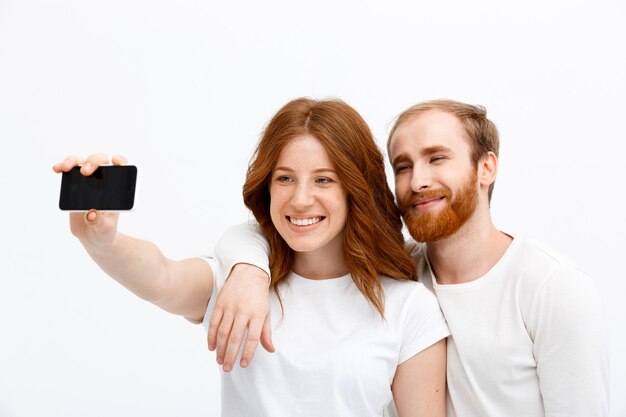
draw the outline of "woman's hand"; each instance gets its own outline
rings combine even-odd
[[[191,258],[177,261],[166,258],[155,244],[151,242],[129,236],[117,231],[118,212],[99,212],[91,210],[85,213],[79,212],[70,212],[70,225],[72,233],[79,239],[91,257],[103,271],[138,296],[172,313],[184,316],[193,322],[202,322],[213,287],[213,273],[208,263],[198,258]],[[108,156],[103,154],[95,154],[85,158],[71,156],[53,166],[53,170],[58,173],[67,172],[77,166],[81,167],[80,171],[82,175],[91,176],[99,166],[110,163]],[[114,156],[111,161],[113,165],[122,165],[128,163],[124,156]]]
[[[70,212],[70,224],[71,232],[80,240],[83,245],[95,248],[97,247],[101,248],[111,245],[117,233],[117,226],[119,215],[117,212],[99,212],[94,209],[85,213],[79,212]],[[100,165],[106,165],[110,164],[108,156],[104,154],[93,154],[86,158],[72,156],[68,156],[65,160],[54,165],[53,169],[56,173],[67,172],[77,166],[81,166],[80,173],[85,176],[91,176]],[[128,162],[124,156],[118,155],[112,158],[112,165],[123,165]]]

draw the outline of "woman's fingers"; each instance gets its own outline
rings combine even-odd
[[[107,165],[111,163],[114,165],[125,165],[129,162],[126,157],[122,155],[115,155],[110,161],[108,156],[103,153],[91,154],[86,158],[75,156],[68,156],[62,161],[53,165],[52,170],[57,173],[67,172],[77,166],[81,166],[81,174],[85,176],[90,176],[96,171],[99,166],[103,165]]]
[[[102,153],[93,154],[88,157],[84,162],[81,168],[81,174],[87,176],[92,175],[97,168],[101,165],[106,165],[110,163],[109,158],[106,154]]]
[[[67,172],[75,167],[84,164],[85,158],[74,156],[68,156],[62,161],[54,165],[53,169],[56,173]]]
[[[85,219],[88,224],[93,225],[97,223],[98,219],[98,213],[95,209],[91,209],[85,213]]]
[[[86,158],[75,156],[68,156],[62,161],[53,166],[53,171],[57,173],[67,172],[77,166],[81,166],[81,174],[87,176],[92,175],[99,166],[106,165],[110,163],[109,157],[103,153],[91,154]],[[126,158],[120,155],[116,155],[113,159],[113,165],[122,165],[127,163]]]
[[[115,165],[126,165],[128,162],[126,158],[122,155],[116,155],[112,157],[112,164]]]

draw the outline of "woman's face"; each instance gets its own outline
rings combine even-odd
[[[343,233],[347,218],[348,207],[347,194],[340,182],[338,176],[325,148],[319,140],[310,134],[304,134],[294,138],[285,145],[280,154],[272,174],[270,186],[270,212],[273,223],[279,233],[290,247],[297,252],[318,252],[334,256],[343,251]]]

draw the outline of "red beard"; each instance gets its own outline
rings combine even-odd
[[[452,190],[448,187],[416,193],[412,192],[398,202],[405,223],[411,236],[418,242],[433,242],[451,236],[468,220],[475,210],[478,201],[476,185],[477,177],[475,170],[469,179],[460,189],[454,199],[451,200]],[[421,213],[414,210],[413,206],[420,200],[443,197],[450,203],[437,212],[425,212]]]

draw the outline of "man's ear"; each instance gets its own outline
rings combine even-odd
[[[496,178],[498,165],[498,161],[497,157],[494,153],[490,151],[485,154],[479,161],[478,166],[478,178],[480,185],[488,188],[493,182],[494,184]]]

